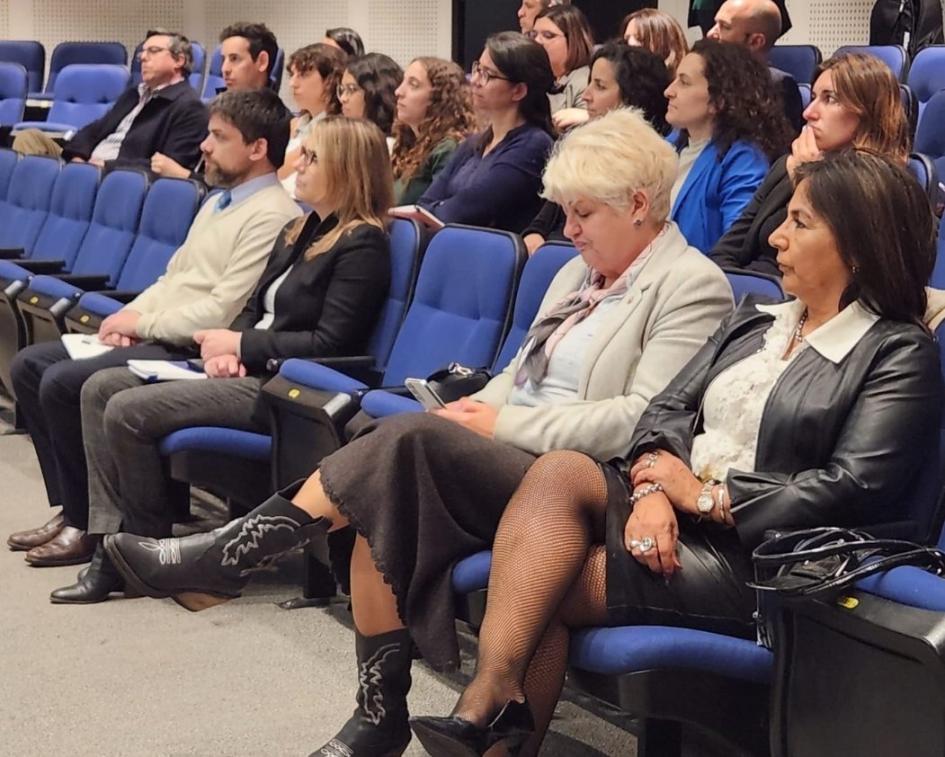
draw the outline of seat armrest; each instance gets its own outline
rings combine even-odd
[[[100,290],[105,290],[110,277],[102,275],[88,275],[62,274],[55,277],[61,280],[72,285],[87,291]],[[110,295],[112,293],[106,292],[102,292]]]
[[[293,358],[285,361],[281,364],[279,375],[288,381],[308,388],[325,391],[354,393],[368,390],[367,385],[335,369],[331,366],[318,362]]]
[[[25,252],[24,248],[0,248],[0,259],[6,259],[10,260],[19,259],[24,256]]]
[[[129,291],[111,290],[107,289],[87,289],[86,292],[94,292],[108,297],[124,304],[132,302],[141,293],[137,291]]]
[[[41,274],[47,275],[60,273],[65,267],[65,260],[28,260],[18,261],[18,265],[34,274],[40,275]]]

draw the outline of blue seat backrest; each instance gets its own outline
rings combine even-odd
[[[38,156],[25,156],[16,163],[11,177],[6,199],[0,202],[0,248],[23,248],[27,257],[31,255],[34,244],[47,215],[53,188],[61,166],[59,160]]]
[[[394,345],[384,378],[384,385],[401,385],[406,377],[424,377],[456,361],[471,367],[487,367],[493,363],[509,316],[520,269],[524,261],[524,249],[518,236],[507,232],[449,224],[433,236],[424,255],[412,301]]]
[[[58,77],[66,66],[80,64],[127,66],[127,50],[121,42],[64,42],[59,44],[54,48],[50,62],[49,78],[46,83],[45,92],[55,92],[55,87]]]
[[[898,80],[903,82],[907,81],[910,61],[908,52],[901,45],[849,45],[838,48],[833,55],[839,55],[843,53],[861,53],[873,56],[884,62],[890,69]]]
[[[930,203],[934,205],[937,199],[939,175],[934,162],[930,156],[919,153],[912,153],[907,164],[908,169],[929,197]]]
[[[914,147],[915,151],[929,156],[935,165],[940,178],[945,176],[945,90],[942,90],[931,97],[926,104],[919,121],[915,136]]]
[[[130,75],[127,69],[121,66],[80,64],[67,67],[60,72],[58,79],[53,102],[48,118],[50,122],[69,124],[79,128],[105,114],[112,106],[120,94],[127,88]]]
[[[812,84],[813,73],[822,60],[822,54],[817,46],[809,45],[776,45],[769,51],[768,60],[770,65],[784,71],[792,76],[798,84]]]
[[[0,201],[5,200],[14,170],[20,157],[19,153],[7,148],[0,148]]]
[[[270,69],[270,73],[269,78],[272,89],[278,93],[280,90],[285,62],[285,56],[283,48],[279,47],[277,51],[274,62]]]
[[[784,294],[779,283],[776,278],[762,274],[730,270],[725,270],[725,274],[732,288],[734,299],[737,304],[746,294],[756,294],[766,296],[778,300],[784,299]]]
[[[389,228],[391,264],[391,282],[387,298],[384,303],[367,348],[368,353],[375,358],[375,366],[380,372],[384,371],[395,339],[404,317],[415,283],[420,262],[426,241],[424,232],[416,221],[405,219],[394,219]]]
[[[202,99],[209,100],[216,96],[217,90],[225,87],[225,83],[223,79],[222,72],[223,57],[221,47],[217,46],[210,58],[209,65],[203,85]]]
[[[145,200],[137,233],[131,250],[121,271],[116,288],[122,291],[141,291],[149,286],[165,272],[168,262],[186,237],[201,200],[201,192],[196,183],[186,179],[159,179],[151,187]]]
[[[199,42],[191,41],[193,60],[193,65],[188,80],[192,88],[199,94],[202,90],[204,75],[206,64],[206,53],[204,47]]]
[[[936,261],[929,284],[936,289],[945,289],[945,224],[940,223],[938,236]]]
[[[101,173],[97,167],[83,163],[67,163],[62,168],[54,185],[48,214],[33,248],[32,259],[65,260],[66,271],[71,268],[91,221]]]
[[[22,121],[26,101],[28,77],[26,69],[20,63],[0,62],[0,126],[9,126]]]
[[[945,88],[945,45],[934,45],[922,49],[916,56],[911,65],[907,82],[919,101],[919,117],[921,121],[925,106],[935,93]]]
[[[0,61],[18,63],[26,69],[28,78],[28,92],[37,92],[41,90],[45,73],[45,49],[39,41],[28,41],[0,40]]]
[[[910,135],[914,136],[918,120],[918,101],[911,89],[907,84],[899,83],[902,104],[909,124]]]
[[[549,286],[561,268],[576,256],[577,252],[573,245],[564,243],[550,243],[542,246],[529,258],[523,269],[517,292],[510,327],[498,356],[493,366],[493,374],[502,371],[512,360],[522,345],[525,336],[538,313],[539,308]]]
[[[812,96],[812,90],[811,85],[804,83],[798,83],[798,88],[801,96],[802,106],[805,110],[810,103]]]
[[[107,174],[101,182],[93,211],[93,217],[76,257],[73,267],[73,273],[87,275],[105,275],[109,277],[109,285],[115,283],[135,238],[148,185],[147,175],[140,171],[115,170]]]

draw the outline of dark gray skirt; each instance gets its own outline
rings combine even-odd
[[[746,638],[755,637],[752,615],[755,608],[755,594],[745,583],[753,577],[750,553],[740,544],[734,529],[727,529],[709,521],[699,521],[679,513],[678,557],[683,567],[668,582],[641,564],[627,551],[624,540],[624,530],[631,511],[629,502],[630,486],[625,471],[619,465],[601,464],[608,486],[606,521],[607,601],[610,625],[665,625],[691,628]]]
[[[324,493],[369,544],[374,562],[395,594],[399,612],[423,658],[436,669],[459,665],[451,571],[456,562],[474,553],[491,547],[502,513],[535,457],[514,447],[485,438],[453,423],[429,414],[416,413],[388,418],[368,425],[350,443],[322,461],[320,468]],[[335,551],[332,558],[338,575],[347,574],[346,556]]]

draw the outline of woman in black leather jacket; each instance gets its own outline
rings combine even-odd
[[[749,296],[667,388],[652,400],[635,430],[625,458],[604,464],[576,452],[554,452],[540,458],[530,469],[502,517],[494,545],[486,617],[481,630],[477,673],[449,718],[414,718],[412,728],[432,754],[460,754],[463,746],[480,752],[494,741],[524,742],[523,755],[537,752],[562,685],[567,661],[569,628],[593,625],[663,624],[751,637],[754,595],[744,584],[751,575],[751,552],[769,528],[792,529],[823,525],[903,525],[911,483],[935,451],[943,388],[936,345],[921,321],[935,249],[933,217],[921,188],[898,163],[871,153],[855,151],[798,167],[787,219],[771,236],[786,290],[797,299],[771,306]]]

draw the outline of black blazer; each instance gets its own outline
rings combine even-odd
[[[136,117],[121,146],[116,160],[106,162],[106,171],[115,168],[138,168],[149,169],[151,156],[159,151],[186,167],[194,167],[200,157],[200,145],[207,135],[208,111],[186,79],[157,91]],[[131,87],[121,94],[111,109],[101,118],[80,129],[63,149],[63,160],[77,157],[88,160],[97,145],[117,128],[123,118],[136,107],[139,99],[138,87]]]
[[[796,529],[823,525],[864,526],[896,523],[902,527],[896,530],[916,538],[930,524],[902,523],[910,516],[899,506],[923,465],[937,465],[938,429],[943,400],[943,384],[937,348],[930,335],[919,326],[879,319],[837,365],[808,347],[785,369],[768,398],[761,420],[754,472],[730,470],[726,482],[733,503],[732,512],[738,537],[748,551],[761,542],[767,529]],[[654,398],[635,427],[628,462],[651,449],[665,449],[689,464],[693,437],[702,431],[702,402],[708,384],[725,369],[759,350],[774,317],[754,307],[765,300],[749,295],[664,391]]]
[[[288,229],[297,222],[292,220],[280,233],[263,274],[255,291],[244,308],[231,325],[231,329],[242,332],[240,358],[249,373],[264,373],[268,359],[297,357],[308,358],[363,354],[389,289],[391,272],[388,236],[384,231],[368,224],[362,224],[347,232],[332,248],[310,260],[304,260],[304,253],[311,243],[336,226],[337,220],[331,215],[322,223],[314,213],[309,213],[296,243],[288,244],[285,239]],[[266,312],[263,303],[266,289],[291,266],[292,270],[276,292],[274,321],[267,330],[253,328]]]
[[[787,169],[787,156],[783,156],[774,163],[742,214],[707,255],[721,267],[753,271],[781,277],[776,261],[777,250],[770,245],[768,240],[772,232],[783,223],[787,215],[787,207],[794,190]]]

